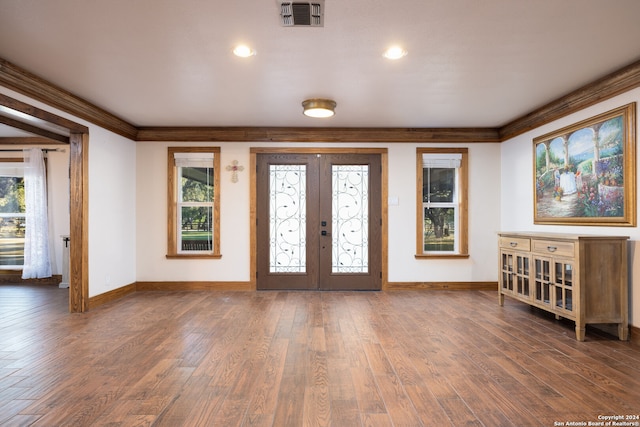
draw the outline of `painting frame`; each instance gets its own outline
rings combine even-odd
[[[633,102],[533,139],[533,178],[534,224],[588,226],[636,226],[636,103]]]

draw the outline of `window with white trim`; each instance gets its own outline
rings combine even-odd
[[[185,257],[193,256],[198,257],[218,257],[220,253],[219,240],[219,148],[205,147],[189,147],[185,148],[169,147],[169,195],[168,256]]]
[[[467,220],[466,216],[467,190],[467,173],[466,169],[467,157],[467,148],[417,148],[418,164],[418,187],[417,256],[437,256],[448,257],[467,256]]]

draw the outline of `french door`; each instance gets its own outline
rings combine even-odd
[[[257,280],[257,290],[302,290],[381,290],[381,276],[382,230],[381,219],[381,162],[379,154],[330,153],[326,154],[259,153],[256,158]]]

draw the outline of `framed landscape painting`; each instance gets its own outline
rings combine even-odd
[[[534,224],[636,226],[636,103],[627,105],[542,136],[533,139],[534,159]]]

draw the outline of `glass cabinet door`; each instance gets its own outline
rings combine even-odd
[[[551,305],[551,262],[549,259],[541,258],[534,258],[534,300],[539,303],[546,305]]]
[[[521,298],[527,299],[531,299],[530,272],[530,265],[531,261],[529,256],[516,253],[506,252],[501,252],[501,292],[512,294]]]
[[[554,305],[556,309],[568,311],[573,311],[573,292],[574,270],[572,264],[564,261],[554,261],[554,286],[555,290],[554,301]]]
[[[513,283],[514,263],[513,259],[514,255],[510,253],[504,253],[504,251],[501,255],[502,284],[502,290],[513,292]]]
[[[529,257],[527,256],[516,255],[516,293],[520,295],[520,296],[529,297],[530,293],[529,276]]]

